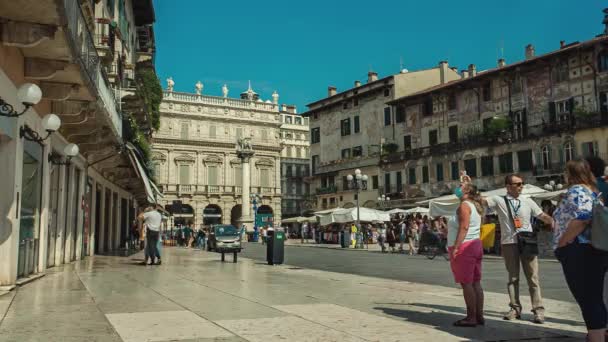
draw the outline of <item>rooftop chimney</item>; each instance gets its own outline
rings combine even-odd
[[[458,72],[457,68],[458,70],[458,68],[454,66],[449,68],[451,69],[451,70],[455,72]]]
[[[565,42],[566,41],[562,40],[560,42],[560,48],[563,48],[565,46]]]
[[[502,67],[506,66],[506,62],[504,58],[500,58],[499,60],[498,58],[498,64],[497,62],[498,67]]]
[[[337,94],[337,88],[334,86],[329,86],[328,89],[328,97],[329,97],[333,96]]]
[[[465,69],[461,70],[462,79],[463,78],[468,78],[469,76],[469,71]]]
[[[354,83],[354,87],[359,87],[361,86],[361,82],[358,80],[357,79]]]
[[[475,77],[477,73],[475,64],[469,64],[468,68],[468,72],[470,76],[471,77]]]
[[[532,44],[528,44],[525,48],[525,59],[528,60],[534,58],[535,54],[535,49],[533,45]]]
[[[286,105],[285,111],[291,114],[297,114],[297,109],[295,105]]]
[[[378,74],[375,72],[371,71],[369,72],[368,73],[368,79],[367,81],[368,83],[373,82],[378,80]]]
[[[449,71],[449,66],[447,61],[440,61],[439,63],[440,79],[440,83],[442,84],[447,83],[448,79],[447,80],[448,69]]]
[[[604,16],[604,18],[602,22],[605,26],[604,35],[608,35],[608,8],[606,8],[603,10]]]

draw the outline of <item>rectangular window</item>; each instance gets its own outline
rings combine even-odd
[[[411,140],[411,136],[409,135],[405,136],[404,137],[404,150],[406,151],[410,151],[412,148]]]
[[[234,182],[235,186],[242,186],[242,168],[240,167],[235,167],[234,170]]]
[[[362,146],[357,146],[352,148],[352,156],[354,157],[358,157],[362,156]]]
[[[428,183],[429,181],[429,171],[428,166],[423,166],[422,169],[422,183]]]
[[[184,140],[187,140],[189,136],[189,131],[188,133],[189,125],[188,123],[182,123],[181,126],[180,138]]]
[[[316,173],[316,168],[318,165],[320,160],[318,155],[313,155],[311,159],[311,169],[312,175],[315,175]]]
[[[596,142],[586,142],[581,144],[581,148],[582,156],[584,157],[597,156],[598,154],[598,147]]]
[[[372,187],[374,190],[378,189],[379,185],[378,177],[379,176],[376,175],[372,176]]]
[[[322,201],[322,207],[323,209],[327,209],[327,198],[323,198]]]
[[[484,102],[491,101],[492,97],[492,91],[491,82],[488,82],[484,84],[482,90],[483,100]]]
[[[422,105],[422,111],[423,115],[428,116],[433,114],[433,102],[432,98],[429,98],[425,100],[425,101]]]
[[[401,192],[402,190],[402,175],[401,171],[397,171],[396,174],[396,192]]]
[[[286,170],[286,177],[292,177],[292,167],[291,165],[287,165]]]
[[[436,176],[437,182],[441,182],[444,181],[444,174],[443,163],[437,163],[436,166]]]
[[[471,176],[472,177],[476,177],[477,175],[477,169],[476,158],[470,158],[472,159],[468,159],[464,160],[464,164],[467,175]]]
[[[517,153],[518,157],[519,169],[520,172],[527,172],[532,171],[533,167],[532,154],[532,150],[525,150],[523,151],[518,151]]]
[[[384,177],[385,185],[384,183],[385,188],[384,189],[384,193],[390,193],[391,175],[390,173],[385,173]]]
[[[386,126],[390,126],[392,122],[391,117],[391,112],[390,107],[385,107],[384,110],[384,125]]]
[[[260,185],[263,187],[270,187],[270,170],[268,169],[260,169]]]
[[[522,89],[522,79],[518,76],[516,76],[515,79],[512,80],[510,85],[511,89],[511,94],[517,94],[521,93]]]
[[[241,138],[243,135],[243,128],[239,127],[237,128],[236,129],[236,136],[237,138]]]
[[[493,156],[482,156],[481,159],[481,168],[482,176],[493,176],[494,174],[494,165]]]
[[[384,88],[384,96],[386,97],[390,96],[390,89],[386,88],[385,90]]]
[[[455,162],[451,162],[451,179],[454,180],[458,180],[459,178],[459,166],[458,161],[453,161]]]
[[[344,190],[344,191],[349,189],[349,186],[347,176],[343,176],[342,179],[342,190]]]
[[[209,137],[212,138],[216,138],[216,127],[215,125],[211,125],[210,127],[209,125]]]
[[[328,187],[328,181],[327,177],[322,177],[321,180],[321,187],[324,188]]]
[[[313,128],[312,127],[310,137],[311,135],[311,144],[319,143],[320,141],[320,127],[316,127],[318,128]]]
[[[348,102],[346,101],[344,102],[343,103],[343,109],[348,109]]]
[[[396,107],[396,122],[399,123],[405,122],[406,116],[406,107],[402,105],[400,105]]]
[[[448,110],[456,110],[457,108],[457,99],[456,94],[450,94],[448,98]]]
[[[437,144],[438,142],[438,131],[436,130],[433,130],[429,131],[429,145],[432,146]]]
[[[500,173],[512,173],[513,171],[513,157],[512,153],[506,153],[499,156],[499,167]]]
[[[216,166],[210,166],[207,168],[208,174],[208,185],[219,185],[219,168]]]
[[[416,168],[409,168],[408,173],[408,184],[413,185],[417,184],[416,183]]]
[[[187,185],[191,184],[190,175],[190,165],[180,165],[179,168],[180,173],[179,176],[179,184],[183,185]]]
[[[359,116],[354,116],[354,133],[359,133],[360,131],[360,125]]]
[[[553,76],[555,83],[559,83],[564,82],[569,80],[569,74],[568,63],[564,61],[555,66],[553,70]]]
[[[341,135],[344,136],[350,135],[350,118],[346,118],[348,119],[341,120]]]
[[[450,126],[449,129],[449,139],[450,143],[454,143],[458,141],[458,126],[454,125],[456,126]]]
[[[268,139],[268,131],[266,129],[262,129],[264,130],[261,130],[261,137],[262,141],[267,141]]]
[[[300,125],[302,125],[302,118],[300,117],[296,117],[295,120],[295,124]]]
[[[341,158],[343,159],[347,159],[351,157],[351,151],[348,147],[347,149],[342,149],[341,152]]]
[[[353,101],[353,106],[355,107],[359,105],[359,100],[356,98],[354,98]]]

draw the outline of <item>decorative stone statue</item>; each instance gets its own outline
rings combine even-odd
[[[273,102],[274,104],[278,104],[279,98],[279,93],[278,95],[277,91],[274,91],[272,95]]]
[[[222,87],[222,93],[224,98],[227,98],[228,96],[229,89],[228,88],[226,84],[225,83]]]
[[[244,138],[240,138],[237,140],[238,150],[241,151],[252,151],[253,149],[251,143],[250,138],[246,137]]]
[[[169,77],[166,81],[167,81],[167,91],[172,92],[173,92],[174,87],[175,83],[172,78],[173,77]]]
[[[201,95],[203,90],[204,85],[199,80],[195,85],[195,90],[197,95]]]

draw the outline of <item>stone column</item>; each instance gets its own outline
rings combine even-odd
[[[245,225],[247,232],[253,232],[253,219],[251,213],[251,209],[249,204],[251,180],[250,169],[250,163],[251,157],[255,154],[248,139],[239,139],[237,150],[237,156],[241,159],[242,167],[242,210],[241,217],[239,220],[239,225]]]

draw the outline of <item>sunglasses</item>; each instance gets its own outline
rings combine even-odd
[[[520,187],[524,185],[524,183],[522,182],[518,182],[516,183],[509,183],[509,185]]]

